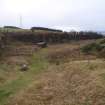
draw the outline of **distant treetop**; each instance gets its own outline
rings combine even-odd
[[[14,26],[4,26],[4,28],[8,28],[17,29],[21,29],[21,28]]]
[[[42,27],[32,27],[31,29],[32,31],[37,30],[42,30],[47,31],[60,32],[64,32],[61,30],[53,29]]]

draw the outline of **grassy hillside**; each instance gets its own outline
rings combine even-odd
[[[105,78],[105,69],[104,61],[100,60],[96,59],[98,60],[93,60],[88,63],[88,61],[84,61],[78,62],[80,61],[74,61],[70,62],[57,66],[52,66],[48,68],[48,71],[38,76],[37,79],[34,80],[32,84],[31,84],[22,91],[19,92],[10,98],[10,100],[7,105],[49,105],[104,105],[105,101],[105,84],[104,86]]]
[[[96,56],[90,55],[85,56],[80,50],[80,47],[84,46],[86,44],[92,42],[88,40],[89,41],[72,42],[68,44],[64,44],[50,45],[46,48],[42,49],[40,49],[30,56],[22,56],[24,55],[18,56],[7,56],[3,59],[0,62],[0,105],[95,105],[104,105],[105,101],[104,99],[105,97],[105,88],[104,84],[105,74],[105,69],[104,60],[100,59],[99,60]],[[20,70],[21,66],[21,64],[27,64],[29,68],[27,71],[22,71]],[[19,46],[16,47],[20,47],[20,44]]]

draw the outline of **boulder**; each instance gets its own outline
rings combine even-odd
[[[41,42],[37,43],[38,46],[42,48],[43,48],[47,47],[47,43],[45,42]]]
[[[22,65],[20,70],[23,71],[27,71],[28,69],[28,65],[26,64],[24,64]]]

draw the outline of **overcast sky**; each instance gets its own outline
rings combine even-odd
[[[21,26],[20,25],[20,16],[22,16],[22,27],[27,28],[34,26],[50,27],[59,28],[66,30],[72,29],[79,30],[105,30],[105,0],[0,0],[0,26],[9,25]]]

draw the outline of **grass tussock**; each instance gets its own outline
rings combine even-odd
[[[82,47],[81,46],[81,51],[86,54],[91,54],[97,56],[99,58],[105,58],[105,39],[100,39],[102,40],[98,40],[93,43],[88,44]]]

